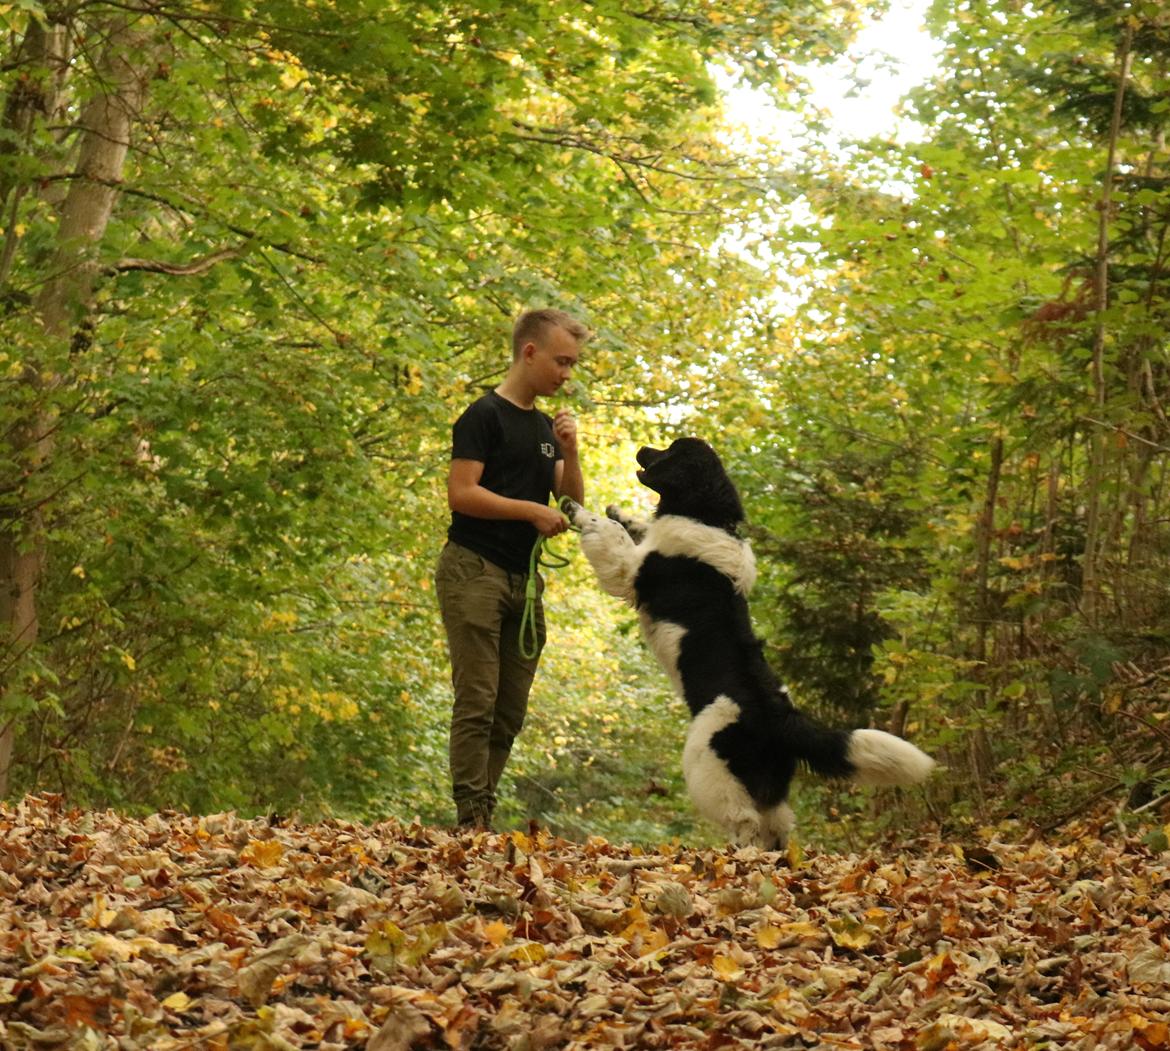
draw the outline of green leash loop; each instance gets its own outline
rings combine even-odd
[[[543,549],[548,538],[539,535],[530,553],[528,573],[526,581],[524,606],[520,628],[519,645],[521,656],[527,660],[534,660],[539,652],[539,639],[535,616],[535,608],[537,592],[537,569],[541,566],[548,568],[561,568],[569,565],[569,559]],[[557,506],[568,519],[565,511],[566,501],[573,502],[563,495],[558,501]],[[579,531],[578,527],[570,523],[570,530]]]

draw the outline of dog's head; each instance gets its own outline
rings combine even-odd
[[[644,446],[637,453],[639,482],[661,495],[656,515],[678,515],[692,518],[709,525],[731,531],[744,519],[744,512],[737,492],[714,449],[700,438],[678,438],[665,451]]]

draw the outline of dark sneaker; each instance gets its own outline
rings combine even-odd
[[[458,817],[454,827],[457,832],[470,831],[492,831],[491,817],[478,810],[468,815]]]

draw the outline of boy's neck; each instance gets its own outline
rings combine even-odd
[[[510,370],[503,380],[495,389],[495,393],[522,409],[531,409],[535,407],[536,392],[514,370]]]

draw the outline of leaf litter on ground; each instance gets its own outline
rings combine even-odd
[[[107,1049],[413,1049],[832,1048],[914,1051],[985,1048],[1170,1049],[1170,853],[1121,834],[1014,842],[989,830],[970,851],[933,839],[846,855],[662,847],[647,851],[592,838],[577,844],[534,827],[528,832],[462,834],[416,824],[288,821],[164,813],[137,820],[109,811],[70,810],[58,797],[35,795],[0,811],[0,1048]]]

